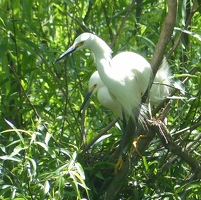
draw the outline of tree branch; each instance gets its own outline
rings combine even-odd
[[[176,144],[172,139],[172,138],[163,122],[159,120],[158,120],[150,122],[151,122],[151,127],[152,131],[157,133],[166,149],[167,149],[171,152],[176,155],[184,161],[191,167],[194,174],[192,177],[192,179],[201,179],[201,167],[199,162],[195,159],[184,149],[182,149],[182,147]]]
[[[186,31],[191,23],[192,18],[196,11],[197,11],[196,7],[197,3],[197,0],[194,0],[193,3],[192,10],[191,8],[190,14],[187,20],[186,19],[186,23],[184,27],[184,31],[185,29]],[[172,48],[169,52],[166,57],[168,59],[178,46],[180,42],[182,37],[183,37],[185,33],[183,32],[181,32],[181,33],[174,44]]]
[[[135,0],[133,0],[126,13],[125,17],[124,17],[118,30],[117,31],[117,32],[110,46],[112,48],[114,45],[116,41],[116,40],[118,37],[121,31],[122,30],[125,23],[131,11],[135,4]]]
[[[111,200],[115,199],[116,194],[117,195],[124,184],[125,180],[125,176],[126,178],[130,172],[137,163],[141,157],[139,155],[136,151],[133,151],[131,159],[127,159],[124,163],[122,167],[118,173],[114,178],[114,179],[110,185],[109,186],[105,194],[105,200]],[[141,154],[145,153],[144,152],[148,147],[150,143],[153,139],[155,135],[155,133],[151,130],[150,130],[147,137],[146,138],[139,141],[138,145],[138,149]]]
[[[171,100],[167,98],[165,99],[161,102],[160,102],[156,108],[152,111],[152,115],[155,116],[158,111],[164,106],[164,104],[168,103],[168,102]],[[197,71],[197,67],[195,67],[191,69],[188,73],[189,74],[194,75]],[[184,85],[190,78],[190,76],[189,76],[185,78],[182,82]],[[171,93],[170,96],[173,96],[177,91],[178,93],[178,89],[174,89]]]
[[[171,38],[172,33],[173,31],[176,18],[177,6],[177,1],[173,0],[168,0],[168,13],[165,19],[163,24],[161,33],[151,62],[151,65],[153,69],[154,74],[154,76],[157,71],[160,65],[164,55],[166,47]],[[123,181],[128,175],[133,166],[136,164],[139,159],[139,154],[138,156],[134,150],[131,161],[131,163],[129,159],[126,160],[118,174],[115,177],[109,186],[105,194],[105,199],[107,200],[111,200],[115,198],[115,197],[119,192],[123,185]],[[155,133],[151,130],[149,130],[147,135],[149,136],[145,139],[139,141],[138,150],[142,153],[147,149],[149,144],[153,139],[155,135]],[[127,130],[128,128],[128,135],[132,135],[133,134],[135,129],[133,125],[132,119],[130,119],[128,125]]]
[[[153,69],[153,70],[154,77],[160,65],[162,60],[165,53],[165,50],[171,38],[173,32],[176,19],[177,7],[177,1],[173,0],[169,0],[168,3],[168,13],[164,21],[159,39],[154,52],[153,57],[151,61],[151,65]]]
[[[107,125],[101,132],[92,139],[88,145],[86,145],[85,149],[84,147],[84,152],[88,151],[91,146],[103,135],[112,127],[113,127],[115,123],[119,120],[119,117],[117,117]]]

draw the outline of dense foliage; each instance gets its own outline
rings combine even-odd
[[[79,117],[78,113],[84,97],[87,91],[89,77],[96,69],[91,54],[87,50],[76,54],[53,66],[53,61],[71,45],[76,36],[83,32],[92,32],[100,36],[112,47],[114,54],[125,50],[134,51],[142,55],[151,61],[161,30],[162,25],[168,11],[165,0],[156,1],[156,0],[117,1],[107,0],[99,1],[71,0],[59,1],[37,0],[0,0],[0,94],[0,179],[0,199],[104,199],[104,195],[114,177],[114,165],[116,161],[112,156],[122,137],[121,122],[112,127],[89,148],[87,152],[83,153],[83,138],[86,133],[86,145],[116,117],[112,112],[101,106],[94,96],[85,114]],[[201,6],[199,0],[184,0],[178,2],[178,8],[174,31],[165,53],[175,79],[182,80],[189,78],[185,83],[186,94],[177,92],[171,100],[171,108],[167,117],[168,123],[167,127],[172,137],[173,141],[200,163],[201,149],[200,145],[201,117],[201,73],[200,52],[201,38]],[[156,135],[151,142],[143,157],[122,181],[122,187],[115,199],[198,199],[201,195],[201,185],[192,168],[184,160],[167,150]],[[124,159],[129,159],[127,154]],[[193,74],[189,74],[193,68]],[[166,101],[162,107],[166,107]]]

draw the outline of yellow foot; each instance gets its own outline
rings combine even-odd
[[[123,161],[122,156],[119,156],[117,163],[116,163],[114,172],[115,174],[116,175],[121,168],[123,164]]]
[[[141,153],[139,151],[137,146],[139,142],[139,141],[141,138],[145,138],[148,136],[146,135],[141,135],[133,141],[133,147],[134,147],[136,152],[137,152],[140,157],[142,157]],[[130,155],[132,158],[132,153],[133,149],[131,146]]]

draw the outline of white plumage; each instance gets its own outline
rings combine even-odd
[[[157,72],[157,73],[154,79],[154,82],[151,87],[150,94],[150,101],[151,105],[158,103],[167,97],[170,93],[172,81],[172,77],[170,72],[170,68],[165,58],[164,58],[161,66]],[[105,107],[111,110],[118,116],[122,119],[122,114],[121,105],[118,101],[114,100],[110,94],[107,88],[103,82],[102,81],[98,73],[98,71],[95,71],[90,77],[88,86],[90,95],[96,93],[97,91],[97,97],[99,102]],[[88,99],[89,95],[87,95]]]
[[[128,116],[132,116],[134,120],[138,119],[141,106],[141,98],[149,86],[152,75],[152,70],[150,65],[148,61],[140,55],[136,53],[130,52],[123,52],[118,54],[112,58],[111,57],[112,50],[109,47],[102,39],[95,35],[90,33],[83,33],[75,39],[74,44],[64,53],[58,58],[55,62],[59,61],[60,59],[76,50],[87,48],[91,50],[94,54],[96,62],[97,69],[101,79],[107,88],[112,98],[120,104]],[[144,108],[140,115],[144,115]]]

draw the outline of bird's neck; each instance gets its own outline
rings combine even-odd
[[[95,36],[93,44],[90,48],[94,54],[96,59],[96,63],[99,60],[104,59],[108,61],[109,62],[111,61],[112,55],[111,56],[112,52],[112,51],[110,47],[100,38],[96,36]]]
[[[103,53],[101,57],[101,54],[97,55],[99,56],[95,56],[96,58],[96,63],[97,69],[101,79],[105,85],[109,88],[111,88],[115,79],[115,74],[113,69],[111,65],[111,57],[108,56],[110,55],[104,54]],[[110,85],[107,84],[110,83]]]
[[[112,51],[108,45],[101,39],[97,37],[96,40],[96,41],[91,49],[93,52],[95,56],[97,69],[102,80],[107,87],[108,87],[107,84],[109,78],[111,84],[111,80],[114,80],[114,74],[111,65],[112,55]]]

